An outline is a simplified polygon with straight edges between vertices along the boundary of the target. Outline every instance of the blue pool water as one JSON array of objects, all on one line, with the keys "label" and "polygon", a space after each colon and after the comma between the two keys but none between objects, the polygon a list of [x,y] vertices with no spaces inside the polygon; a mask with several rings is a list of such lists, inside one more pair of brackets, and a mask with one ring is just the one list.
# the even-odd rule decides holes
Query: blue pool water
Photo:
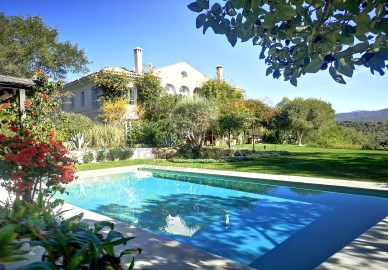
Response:
[{"label": "blue pool water", "polygon": [[153,176],[148,176],[131,173],[93,178],[67,187],[68,196],[62,195],[66,202],[125,222],[132,225],[210,252],[258,269],[312,269],[388,215],[388,199],[384,198],[339,193],[316,190],[309,187],[300,188],[268,184],[264,181],[256,182],[223,177],[207,178],[200,175],[171,172],[161,172],[154,171]]}]

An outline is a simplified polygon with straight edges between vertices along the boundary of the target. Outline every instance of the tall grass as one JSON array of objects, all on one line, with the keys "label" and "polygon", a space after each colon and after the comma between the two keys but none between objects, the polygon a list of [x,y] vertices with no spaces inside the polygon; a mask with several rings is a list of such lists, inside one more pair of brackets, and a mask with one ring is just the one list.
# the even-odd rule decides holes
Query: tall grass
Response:
[{"label": "tall grass", "polygon": [[101,124],[97,124],[84,131],[85,139],[88,143],[88,148],[96,149],[115,148],[123,147],[125,143],[125,132],[124,128],[116,126],[110,125]]}]

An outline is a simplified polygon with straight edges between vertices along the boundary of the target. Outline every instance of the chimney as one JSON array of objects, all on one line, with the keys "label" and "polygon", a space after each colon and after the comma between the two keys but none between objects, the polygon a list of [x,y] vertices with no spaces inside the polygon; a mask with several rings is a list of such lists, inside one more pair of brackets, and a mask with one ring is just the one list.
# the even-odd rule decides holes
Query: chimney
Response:
[{"label": "chimney", "polygon": [[223,80],[223,66],[219,65],[216,67],[216,80],[221,81]]},{"label": "chimney", "polygon": [[143,51],[140,47],[136,47],[135,49],[134,47],[134,55],[135,69],[135,73],[138,74],[142,74],[143,72],[142,55],[142,51]]}]

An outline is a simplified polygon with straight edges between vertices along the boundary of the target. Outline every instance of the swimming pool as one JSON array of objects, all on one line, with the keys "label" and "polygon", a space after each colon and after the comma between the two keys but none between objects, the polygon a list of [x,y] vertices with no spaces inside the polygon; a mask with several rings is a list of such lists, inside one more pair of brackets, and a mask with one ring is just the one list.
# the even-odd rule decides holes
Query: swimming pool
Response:
[{"label": "swimming pool", "polygon": [[67,186],[68,196],[61,196],[69,203],[126,222],[132,225],[236,261],[254,268],[267,269],[312,269],[388,215],[388,200],[384,198],[348,194],[318,190],[312,186],[279,186],[270,181],[262,181],[238,178],[163,171],[152,171],[153,175],[129,173],[85,179],[82,183]]}]

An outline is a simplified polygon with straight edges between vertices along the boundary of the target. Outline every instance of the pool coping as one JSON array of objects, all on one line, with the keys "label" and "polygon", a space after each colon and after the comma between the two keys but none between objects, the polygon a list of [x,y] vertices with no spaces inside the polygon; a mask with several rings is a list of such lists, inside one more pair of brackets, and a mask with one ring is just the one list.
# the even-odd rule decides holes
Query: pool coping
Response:
[{"label": "pool coping", "polygon": [[[388,216],[354,240],[342,249],[333,255],[315,269],[320,270],[360,269],[360,266],[366,266],[370,269],[388,269],[388,257],[386,253],[388,252]],[[275,175],[255,173],[205,169],[167,166],[145,165],[132,166],[77,172],[79,179],[74,182],[82,181],[83,177],[97,176],[123,173],[131,171],[137,171],[140,169],[154,169],[176,171],[193,173],[212,174],[237,177],[256,178],[267,180],[304,184],[314,184],[314,185],[374,190],[388,192],[388,184],[384,183],[354,181],[295,176]],[[194,248],[194,252],[195,256],[206,256],[202,253],[209,255],[216,256],[215,263],[206,264],[206,261],[201,261],[202,264],[200,269],[253,269],[248,267],[240,265],[227,259],[205,252]],[[181,265],[177,268],[173,267],[172,263],[176,263],[175,260],[168,263],[167,269],[180,269],[185,270],[198,269],[197,262],[193,264],[188,262],[187,264]],[[154,266],[161,270],[160,265],[156,262]],[[185,244],[177,243],[173,243],[178,247]],[[188,258],[180,257],[182,262]],[[176,242],[168,240],[164,239],[166,242]],[[154,233],[150,237],[155,238]],[[140,262],[140,264],[147,262]]]}]

